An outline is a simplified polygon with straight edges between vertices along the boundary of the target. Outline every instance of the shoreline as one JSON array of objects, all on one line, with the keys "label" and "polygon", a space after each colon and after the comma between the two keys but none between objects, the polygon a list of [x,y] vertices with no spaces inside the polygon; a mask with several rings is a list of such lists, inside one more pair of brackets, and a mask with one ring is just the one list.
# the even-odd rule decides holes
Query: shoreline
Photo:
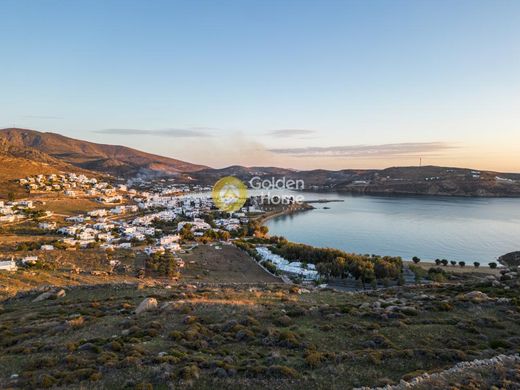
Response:
[{"label": "shoreline", "polygon": [[263,225],[268,221],[272,219],[286,215],[289,215],[301,212],[315,209],[315,207],[305,202],[297,207],[293,208],[288,208],[280,210],[272,211],[264,214],[254,219]]}]

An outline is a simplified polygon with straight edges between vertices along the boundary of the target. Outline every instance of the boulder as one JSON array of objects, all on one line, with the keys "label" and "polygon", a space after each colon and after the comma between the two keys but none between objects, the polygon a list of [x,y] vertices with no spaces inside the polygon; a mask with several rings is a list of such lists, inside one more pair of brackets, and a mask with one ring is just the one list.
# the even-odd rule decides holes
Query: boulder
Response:
[{"label": "boulder", "polygon": [[158,306],[158,301],[154,298],[146,298],[140,303],[135,312],[136,315],[139,315],[145,312],[150,311],[156,310]]},{"label": "boulder", "polygon": [[464,298],[469,300],[473,302],[482,302],[489,301],[490,299],[488,295],[480,291],[473,291],[463,295]]},{"label": "boulder", "polygon": [[38,302],[43,301],[49,299],[53,296],[54,292],[52,291],[48,291],[41,294],[32,301],[33,302]]}]

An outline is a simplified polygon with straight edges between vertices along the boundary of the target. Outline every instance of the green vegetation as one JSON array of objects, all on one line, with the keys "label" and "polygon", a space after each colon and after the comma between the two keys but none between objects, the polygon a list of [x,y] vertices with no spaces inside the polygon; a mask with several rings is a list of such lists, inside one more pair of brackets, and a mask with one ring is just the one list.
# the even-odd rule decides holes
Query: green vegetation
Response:
[{"label": "green vegetation", "polygon": [[290,261],[294,261],[298,260],[303,262],[316,264],[317,271],[323,276],[327,278],[345,278],[351,276],[362,283],[363,286],[375,280],[398,279],[402,270],[402,259],[398,257],[350,254],[340,250],[327,248],[316,248],[308,245],[292,243],[285,241],[281,241],[272,247],[272,251]]},{"label": "green vegetation", "polygon": [[170,252],[166,252],[162,254],[155,253],[151,255],[146,261],[146,269],[151,271],[160,276],[175,277],[179,276],[177,269],[176,261],[174,255]]},{"label": "green vegetation", "polygon": [[[403,378],[410,378],[421,373],[446,369],[461,361],[490,357],[500,353],[511,354],[520,349],[520,308],[509,302],[470,301],[457,298],[478,288],[470,283],[466,285],[416,288],[348,295],[332,291],[312,291],[301,295],[299,288],[282,285],[244,286],[208,286],[174,285],[170,288],[109,285],[71,289],[62,297],[38,303],[32,302],[37,293],[4,302],[0,314],[0,387],[5,388],[117,388],[150,389],[170,387],[207,389],[214,388],[347,388],[397,383]],[[155,297],[158,307],[138,315],[133,312],[146,297]],[[509,298],[517,293],[512,291],[480,286],[492,298]],[[442,274],[443,270],[433,269],[427,273]]]}]

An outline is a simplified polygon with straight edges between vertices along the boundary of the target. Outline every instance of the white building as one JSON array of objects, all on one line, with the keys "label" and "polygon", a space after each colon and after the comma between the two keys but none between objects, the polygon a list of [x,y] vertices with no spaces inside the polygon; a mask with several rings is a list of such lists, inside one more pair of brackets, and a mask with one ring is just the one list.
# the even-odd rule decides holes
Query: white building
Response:
[{"label": "white building", "polygon": [[180,240],[180,236],[178,235],[169,235],[161,237],[158,241],[158,244],[161,245],[167,245],[171,244],[176,243]]},{"label": "white building", "polygon": [[53,230],[57,227],[56,222],[42,222],[37,226],[41,229],[48,230]]},{"label": "white building", "polygon": [[22,259],[22,263],[25,264],[34,264],[38,261],[38,257],[36,256],[27,256],[23,258]]},{"label": "white building", "polygon": [[7,271],[12,272],[17,270],[17,268],[16,264],[13,260],[9,260],[7,261],[0,261],[0,271]]}]

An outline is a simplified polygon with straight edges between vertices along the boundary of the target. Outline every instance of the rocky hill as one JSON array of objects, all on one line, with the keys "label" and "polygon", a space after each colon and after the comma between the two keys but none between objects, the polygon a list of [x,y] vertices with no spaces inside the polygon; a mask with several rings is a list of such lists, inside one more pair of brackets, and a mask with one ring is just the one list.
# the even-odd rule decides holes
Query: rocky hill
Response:
[{"label": "rocky hill", "polygon": [[448,196],[476,196],[487,197],[506,196],[515,197],[520,196],[520,174],[516,174],[474,170],[470,169],[431,166],[417,167],[394,167],[381,170],[351,170],[347,169],[336,171],[320,170],[300,171],[269,167],[253,167],[249,168],[237,166],[216,170],[207,169],[196,172],[191,176],[206,185],[215,182],[217,178],[230,175],[235,176],[246,182],[256,175],[264,179],[282,179],[304,180],[305,190],[347,192],[351,193],[366,194],[437,195]]},{"label": "rocky hill", "polygon": [[11,155],[24,151],[34,161],[55,164],[58,159],[62,163],[67,163],[80,168],[115,175],[130,176],[141,175],[174,175],[180,172],[193,172],[207,167],[169,158],[150,154],[123,146],[98,144],[66,137],[58,134],[14,128],[0,130],[0,145],[4,144],[4,149]]},{"label": "rocky hill", "polygon": [[[73,170],[82,169],[104,174],[127,177],[144,176],[150,177],[175,176],[180,181],[211,185],[223,176],[235,176],[246,182],[256,176],[266,179],[279,178],[303,180],[306,190],[323,191],[332,191],[367,194],[438,195],[447,196],[516,197],[520,196],[520,174],[504,173],[469,169],[431,166],[394,167],[380,170],[372,169],[348,169],[333,171],[320,169],[305,171],[274,167],[245,167],[236,165],[220,169],[215,169],[170,158],[159,156],[122,146],[98,144],[74,139],[53,133],[46,133],[30,130],[12,128],[0,130],[0,156],[12,159],[23,159],[16,177],[27,175],[25,168],[28,161],[42,174],[50,170]],[[0,171],[5,170],[8,164],[4,163]]]}]

